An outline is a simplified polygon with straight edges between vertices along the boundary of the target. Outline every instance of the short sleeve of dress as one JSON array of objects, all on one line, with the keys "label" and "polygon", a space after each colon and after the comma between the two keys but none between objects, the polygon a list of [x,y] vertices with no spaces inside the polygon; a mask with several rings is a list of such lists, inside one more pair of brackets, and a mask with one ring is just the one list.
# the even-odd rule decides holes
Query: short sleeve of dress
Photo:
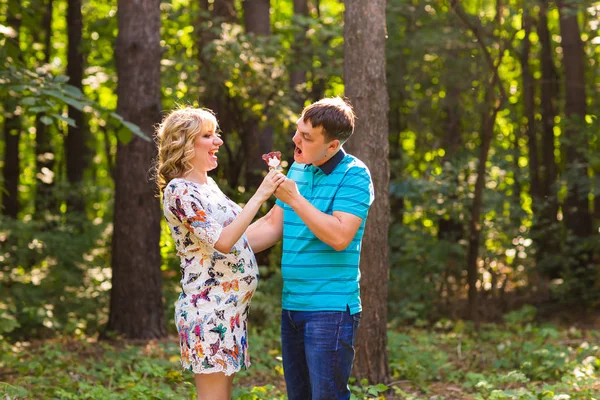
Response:
[{"label": "short sleeve of dress", "polygon": [[206,210],[197,195],[192,195],[191,190],[186,183],[179,182],[171,182],[164,191],[164,211],[167,218],[172,224],[183,226],[200,241],[212,246],[217,242],[224,227],[211,216],[210,210]]},{"label": "short sleeve of dress", "polygon": [[333,202],[333,210],[352,214],[364,220],[367,217],[368,211],[374,200],[374,189],[369,170],[368,169],[355,167],[350,169],[342,181]]}]

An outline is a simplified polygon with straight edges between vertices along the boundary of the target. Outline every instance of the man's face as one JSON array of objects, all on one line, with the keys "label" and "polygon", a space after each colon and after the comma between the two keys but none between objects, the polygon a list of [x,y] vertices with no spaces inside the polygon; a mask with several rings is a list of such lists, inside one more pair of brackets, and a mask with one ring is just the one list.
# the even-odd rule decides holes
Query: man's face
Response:
[{"label": "man's face", "polygon": [[306,164],[312,164],[317,166],[321,165],[327,161],[338,146],[339,140],[334,140],[328,142],[323,134],[323,126],[313,127],[310,121],[304,122],[302,116],[297,122],[297,129],[292,139],[296,147],[294,153],[294,159],[297,163]]}]

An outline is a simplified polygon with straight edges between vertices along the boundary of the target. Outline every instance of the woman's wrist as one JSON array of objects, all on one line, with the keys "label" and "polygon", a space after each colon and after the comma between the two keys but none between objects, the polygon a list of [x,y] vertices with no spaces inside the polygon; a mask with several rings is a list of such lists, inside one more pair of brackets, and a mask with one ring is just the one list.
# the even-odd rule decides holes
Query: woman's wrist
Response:
[{"label": "woman's wrist", "polygon": [[255,208],[258,210],[262,204],[263,203],[267,200],[266,199],[264,200],[261,199],[259,194],[257,193],[255,193],[249,200],[247,204],[249,206]]}]

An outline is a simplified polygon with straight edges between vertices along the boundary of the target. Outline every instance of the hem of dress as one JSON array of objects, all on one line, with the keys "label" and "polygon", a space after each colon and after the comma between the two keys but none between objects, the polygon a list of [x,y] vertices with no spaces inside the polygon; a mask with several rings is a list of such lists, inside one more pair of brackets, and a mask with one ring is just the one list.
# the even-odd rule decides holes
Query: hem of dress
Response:
[{"label": "hem of dress", "polygon": [[208,370],[205,369],[200,371],[201,372],[197,372],[192,368],[182,368],[183,371],[188,371],[193,373],[194,374],[205,374],[224,373],[226,377],[227,376],[230,376],[243,370],[248,370],[251,364],[250,363],[247,365],[244,366],[246,367],[241,367],[236,370],[229,371],[225,370],[216,371]]}]

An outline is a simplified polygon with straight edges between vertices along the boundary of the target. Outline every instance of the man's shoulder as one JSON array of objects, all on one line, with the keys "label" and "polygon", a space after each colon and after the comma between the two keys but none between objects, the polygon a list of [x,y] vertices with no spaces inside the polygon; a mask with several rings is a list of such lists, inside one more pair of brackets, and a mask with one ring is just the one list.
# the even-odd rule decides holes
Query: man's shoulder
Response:
[{"label": "man's shoulder", "polygon": [[291,165],[288,170],[288,175],[290,174],[297,173],[301,173],[299,174],[305,173],[306,168],[306,164],[301,164],[294,161]]},{"label": "man's shoulder", "polygon": [[350,154],[346,154],[340,165],[343,169],[344,175],[348,176],[349,175],[353,176],[358,175],[362,175],[366,177],[370,180],[371,178],[370,170],[366,164],[356,156]]}]

